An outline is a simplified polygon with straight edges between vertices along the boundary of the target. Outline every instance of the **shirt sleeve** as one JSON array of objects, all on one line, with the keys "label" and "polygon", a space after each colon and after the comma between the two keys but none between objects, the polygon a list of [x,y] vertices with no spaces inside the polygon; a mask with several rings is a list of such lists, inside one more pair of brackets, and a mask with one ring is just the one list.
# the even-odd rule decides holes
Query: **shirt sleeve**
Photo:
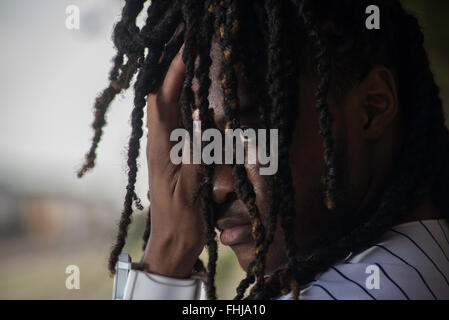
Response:
[{"label": "shirt sleeve", "polygon": [[125,287],[124,300],[205,300],[205,294],[204,281],[201,276],[193,276],[189,279],[176,279],[137,270],[130,270]]}]

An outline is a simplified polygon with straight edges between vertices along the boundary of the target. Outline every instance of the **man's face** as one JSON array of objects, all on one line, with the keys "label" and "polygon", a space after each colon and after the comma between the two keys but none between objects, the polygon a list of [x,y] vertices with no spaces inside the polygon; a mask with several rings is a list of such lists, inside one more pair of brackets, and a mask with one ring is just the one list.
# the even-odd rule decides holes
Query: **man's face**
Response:
[{"label": "man's face", "polygon": [[[290,163],[293,179],[296,217],[294,226],[297,243],[299,248],[310,243],[315,237],[323,236],[330,227],[330,220],[323,202],[324,194],[324,187],[321,181],[324,170],[324,166],[322,142],[319,134],[318,115],[315,109],[315,81],[305,75],[299,78],[300,108],[292,143],[291,148]],[[254,242],[251,235],[251,223],[249,215],[244,203],[237,199],[234,179],[230,165],[216,165],[213,183],[213,197],[215,201],[217,226],[221,233],[220,239],[223,244],[230,246],[235,253],[241,266],[245,270],[254,257]],[[217,129],[224,130],[225,125],[223,106],[223,98],[220,80],[221,52],[219,47],[215,42],[212,47],[211,88],[209,97],[210,107],[213,111]],[[250,128],[257,128],[259,117],[257,109],[257,103],[243,78],[238,75],[238,93],[241,125]],[[265,178],[259,174],[258,165],[246,165],[248,177],[254,187],[257,205],[262,216],[266,216],[269,202]],[[267,256],[267,271],[271,272],[286,262],[285,248],[283,240],[283,235],[278,221],[274,239]],[[262,99],[269,99],[268,94]],[[338,127],[338,116],[335,122]]]}]

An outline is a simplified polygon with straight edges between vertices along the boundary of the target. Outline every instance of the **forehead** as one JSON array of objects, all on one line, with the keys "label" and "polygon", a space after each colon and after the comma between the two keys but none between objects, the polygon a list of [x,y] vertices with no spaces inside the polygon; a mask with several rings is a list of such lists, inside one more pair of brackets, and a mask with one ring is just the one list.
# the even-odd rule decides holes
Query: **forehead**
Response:
[{"label": "forehead", "polygon": [[[216,120],[224,116],[223,103],[223,92],[221,86],[221,67],[223,59],[223,51],[218,42],[214,39],[211,45],[211,50],[210,54],[212,61],[209,74],[211,80],[211,84],[208,99],[210,107],[214,112],[214,116]],[[249,85],[241,73],[237,72],[236,74],[237,80],[237,93],[240,107],[243,108],[254,105],[254,100],[249,89]],[[196,78],[193,81],[192,86],[195,93],[198,91],[199,84]]]}]

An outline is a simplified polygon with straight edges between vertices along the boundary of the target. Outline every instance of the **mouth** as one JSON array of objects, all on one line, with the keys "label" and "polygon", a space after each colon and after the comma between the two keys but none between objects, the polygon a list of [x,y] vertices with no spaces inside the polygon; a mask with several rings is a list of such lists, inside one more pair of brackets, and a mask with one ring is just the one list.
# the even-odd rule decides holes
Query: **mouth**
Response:
[{"label": "mouth", "polygon": [[252,241],[252,226],[250,222],[243,222],[228,220],[220,221],[216,224],[218,228],[221,232],[220,236],[220,240],[224,246],[233,246],[245,243]]}]

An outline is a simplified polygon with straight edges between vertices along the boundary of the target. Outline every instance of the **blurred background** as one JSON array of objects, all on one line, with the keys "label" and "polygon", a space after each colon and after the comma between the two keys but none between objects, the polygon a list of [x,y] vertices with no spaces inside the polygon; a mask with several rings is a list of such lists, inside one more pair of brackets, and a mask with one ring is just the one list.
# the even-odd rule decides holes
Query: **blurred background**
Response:
[{"label": "blurred background", "polygon": [[[129,118],[132,102],[132,91],[120,96],[114,102],[108,114],[104,137],[99,148],[96,169],[79,181],[75,173],[81,164],[91,138],[92,106],[97,93],[105,86],[114,51],[110,36],[114,22],[118,21],[123,0],[0,0],[0,38],[3,45],[0,54],[0,184],[0,299],[111,299],[113,282],[107,271],[107,257],[116,232],[115,226],[120,215],[126,183],[126,146],[130,131]],[[449,2],[442,0],[404,0],[403,3],[419,17],[424,28],[427,46],[447,112],[449,94]],[[220,246],[217,283],[219,298],[232,298],[236,286],[243,275],[232,252]],[[140,259],[145,212],[136,212],[125,251],[129,252],[134,260]],[[146,160],[141,156],[137,192],[148,207]],[[80,30],[69,30],[66,26],[66,7],[75,4],[80,10]],[[65,283],[68,276],[65,272],[68,265],[77,265],[80,270],[80,289],[68,290]]]}]

